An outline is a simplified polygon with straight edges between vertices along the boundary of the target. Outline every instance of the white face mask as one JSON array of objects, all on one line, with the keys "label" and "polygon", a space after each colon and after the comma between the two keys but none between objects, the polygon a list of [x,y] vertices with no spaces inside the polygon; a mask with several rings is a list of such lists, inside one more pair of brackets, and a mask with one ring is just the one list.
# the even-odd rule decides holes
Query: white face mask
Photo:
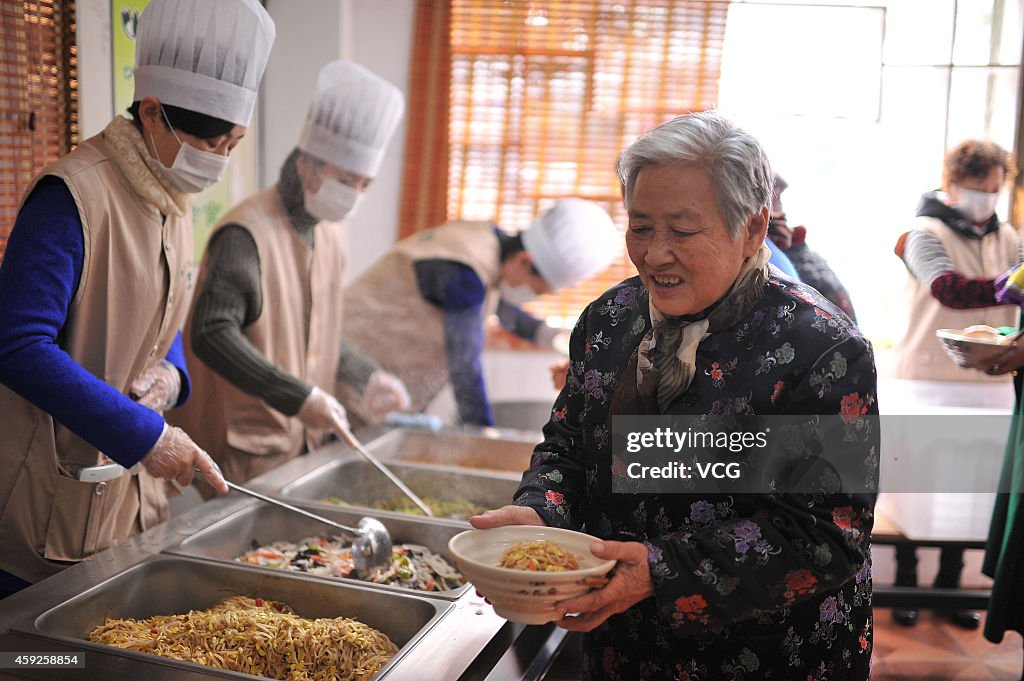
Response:
[{"label": "white face mask", "polygon": [[519,307],[532,300],[536,299],[539,295],[526,283],[514,287],[502,282],[500,286],[501,296],[506,303]]},{"label": "white face mask", "polygon": [[992,193],[960,188],[959,197],[954,207],[969,220],[977,224],[985,223],[994,214],[999,192]]},{"label": "white face mask", "polygon": [[340,221],[355,211],[363,197],[363,193],[333,178],[324,176],[321,181],[319,189],[315,192],[311,192],[303,186],[305,206],[306,211],[316,219],[324,221]]},{"label": "white face mask", "polygon": [[[199,193],[221,180],[225,174],[229,159],[227,156],[201,150],[181,140],[167,120],[166,113],[162,112],[172,134],[179,143],[179,149],[171,166],[165,166],[157,154],[157,160],[173,184],[181,191],[187,193]],[[151,135],[154,151],[156,146]]]}]

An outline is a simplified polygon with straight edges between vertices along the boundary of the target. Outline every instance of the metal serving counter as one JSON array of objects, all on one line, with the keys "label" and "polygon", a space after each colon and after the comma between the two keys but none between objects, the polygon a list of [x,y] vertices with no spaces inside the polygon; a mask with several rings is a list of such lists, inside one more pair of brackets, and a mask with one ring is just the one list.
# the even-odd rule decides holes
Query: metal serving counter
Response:
[{"label": "metal serving counter", "polygon": [[[283,517],[281,511],[235,494],[211,500],[4,600],[0,619],[0,653],[76,653],[82,656],[84,668],[0,668],[0,679],[139,681],[199,681],[212,678],[260,678],[89,642],[88,633],[108,617],[147,617],[210,607],[225,597],[242,594],[284,601],[305,617],[354,617],[386,633],[399,647],[399,653],[374,679],[382,681],[484,681],[542,679],[565,641],[566,632],[552,625],[530,627],[506,622],[470,588],[427,592],[253,566],[231,560],[255,541],[296,540],[316,533],[315,522]],[[468,526],[464,521],[420,518],[397,513],[359,508],[328,507],[316,509],[344,522],[369,512],[384,522],[397,542],[415,542],[445,555],[447,539]],[[253,485],[275,495],[298,479],[317,479],[316,470],[328,477],[354,455],[340,445],[331,445],[258,478]],[[477,486],[501,497],[515,489],[516,476],[433,465],[408,465],[402,473],[427,481],[438,475],[454,485]],[[380,442],[368,441],[368,446],[392,459],[398,458],[401,436],[391,433]],[[439,448],[454,437],[459,442],[487,443],[489,438],[473,433],[436,433]],[[429,454],[431,447],[419,432],[409,440],[417,443],[417,454],[441,457],[444,453]],[[503,442],[498,448],[506,457],[514,446]],[[315,507],[317,503],[291,498],[291,502]],[[498,506],[510,499],[484,497]],[[352,476],[357,487],[363,475]]]}]

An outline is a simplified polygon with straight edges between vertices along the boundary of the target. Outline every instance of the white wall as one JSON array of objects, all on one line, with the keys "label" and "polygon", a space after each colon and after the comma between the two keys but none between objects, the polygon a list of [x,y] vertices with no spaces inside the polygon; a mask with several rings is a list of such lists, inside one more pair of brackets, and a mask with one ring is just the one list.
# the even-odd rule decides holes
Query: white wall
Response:
[{"label": "white wall", "polygon": [[[377,73],[399,87],[409,97],[409,67],[412,52],[415,0],[349,0],[351,7],[351,50],[348,57]],[[407,115],[390,143],[380,171],[357,213],[349,225],[350,253],[347,274],[349,280],[363,271],[395,243],[397,233],[407,121]]]},{"label": "white wall", "polygon": [[101,131],[110,120],[113,114],[111,34],[111,5],[109,0],[80,0],[76,3],[78,58],[80,139],[85,139]]},{"label": "white wall", "polygon": [[294,147],[305,118],[320,66],[342,56],[341,33],[342,2],[338,0],[304,0],[300,3],[290,0],[267,0],[266,7],[276,24],[276,38],[262,83],[259,107],[262,114],[261,123],[260,188],[274,184],[281,164]]}]

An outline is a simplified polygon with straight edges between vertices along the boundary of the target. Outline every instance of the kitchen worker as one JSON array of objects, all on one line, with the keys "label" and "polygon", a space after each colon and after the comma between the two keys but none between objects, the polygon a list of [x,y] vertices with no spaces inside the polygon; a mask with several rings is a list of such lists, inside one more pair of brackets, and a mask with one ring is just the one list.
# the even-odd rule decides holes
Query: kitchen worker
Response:
[{"label": "kitchen worker", "polygon": [[[558,200],[522,233],[510,236],[488,221],[455,221],[406,238],[345,289],[345,336],[351,344],[402,380],[411,394],[413,410],[422,411],[449,381],[452,387],[461,422],[474,425],[494,425],[481,370],[485,318],[495,311],[504,326],[520,336],[545,346],[552,342],[556,330],[522,311],[518,306],[534,297],[574,285],[608,268],[619,249],[620,238],[607,212],[594,203],[577,198]],[[339,391],[353,424],[360,425],[370,417],[366,403],[355,391]]]},{"label": "kitchen worker", "polygon": [[404,112],[404,97],[397,87],[358,64],[338,59],[321,68],[314,97],[297,146],[283,163],[277,185],[251,196],[226,214],[213,231],[199,277],[198,291],[185,332],[186,355],[192,372],[194,398],[170,417],[216,459],[228,480],[242,483],[323,443],[325,434],[348,429],[345,410],[332,394],[339,369],[363,376],[352,380],[369,403],[377,407],[376,414],[408,406],[408,396],[400,380],[374,367],[342,350],[346,362],[338,363],[342,339],[342,286],[346,260],[344,226],[378,172],[387,146]]},{"label": "kitchen worker", "polygon": [[275,33],[273,20],[256,0],[153,0],[139,19],[132,119],[116,116],[104,130],[40,172],[27,189],[0,268],[0,411],[4,419],[0,442],[0,592],[14,592],[167,518],[166,481],[191,482],[194,467],[220,492],[228,491],[211,458],[181,430],[167,425],[160,412],[186,399],[190,391],[178,335],[191,297],[193,249],[190,197],[222,178],[230,153],[246,132]]},{"label": "kitchen worker", "polygon": [[[946,153],[943,164],[941,190],[923,193],[910,229],[899,237],[895,251],[907,268],[905,295],[907,312],[905,333],[896,346],[894,378],[933,381],[938,390],[944,389],[941,382],[960,381],[978,384],[1010,381],[1005,371],[980,371],[962,368],[951,362],[934,334],[940,328],[965,328],[973,325],[1014,326],[1019,315],[1015,305],[1004,304],[999,298],[998,278],[1008,269],[1020,263],[1022,244],[1016,228],[1000,219],[996,211],[998,197],[1016,171],[1011,154],[992,141],[971,139],[961,142]],[[965,550],[952,546],[941,547],[938,571],[933,582],[935,588],[960,589]],[[896,587],[917,587],[917,551],[911,543],[896,544]],[[982,625],[979,613],[963,609],[942,609],[935,613],[960,628],[971,630]],[[917,608],[897,608],[892,611],[893,620],[904,626],[915,626],[920,615]]]}]

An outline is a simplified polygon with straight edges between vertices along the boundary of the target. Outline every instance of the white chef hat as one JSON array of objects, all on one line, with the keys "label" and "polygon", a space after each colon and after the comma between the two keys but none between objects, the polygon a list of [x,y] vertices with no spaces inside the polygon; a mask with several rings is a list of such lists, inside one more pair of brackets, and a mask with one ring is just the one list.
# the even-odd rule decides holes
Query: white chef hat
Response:
[{"label": "white chef hat", "polygon": [[404,96],[396,86],[365,68],[348,60],[335,60],[325,65],[319,72],[317,91],[308,113],[298,144],[299,149],[321,160],[362,176],[372,178],[377,174],[387,145],[404,113]]},{"label": "white chef hat", "polygon": [[524,247],[531,256],[535,267],[548,284],[555,290],[566,288],[595,275],[607,268],[619,251],[622,240],[607,212],[594,203],[577,198],[568,198],[558,201],[533,221],[531,225],[521,236]]},{"label": "white chef hat", "polygon": [[153,0],[140,16],[136,43],[135,102],[149,95],[163,103],[242,125],[248,125],[253,111],[259,83],[264,72],[275,36],[275,24],[258,0]]}]

